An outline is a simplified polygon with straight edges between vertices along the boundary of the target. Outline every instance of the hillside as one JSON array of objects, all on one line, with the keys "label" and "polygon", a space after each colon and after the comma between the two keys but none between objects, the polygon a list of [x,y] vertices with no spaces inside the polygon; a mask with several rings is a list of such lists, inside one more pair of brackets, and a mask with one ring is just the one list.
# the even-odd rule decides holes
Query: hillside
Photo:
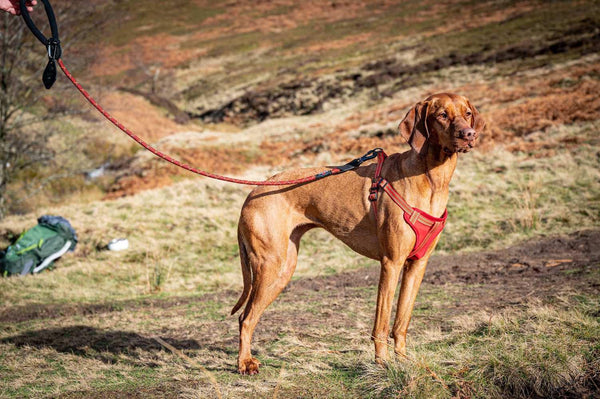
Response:
[{"label": "hillside", "polygon": [[[578,138],[545,139],[545,132],[552,128],[597,121],[600,108],[598,97],[598,25],[600,10],[587,3],[506,2],[468,3],[457,1],[442,5],[432,2],[310,2],[300,5],[285,1],[259,3],[238,1],[228,3],[163,1],[159,19],[154,4],[122,0],[104,8],[104,32],[71,44],[64,56],[66,65],[75,64],[76,75],[111,113],[140,136],[196,166],[219,173],[250,174],[260,165],[256,177],[264,177],[281,168],[327,162],[341,162],[376,146],[395,148],[404,143],[395,135],[395,126],[411,104],[434,92],[451,91],[466,95],[485,115],[489,126],[480,144],[483,150],[502,143],[511,151],[555,151],[563,145],[579,144]],[[105,164],[114,174],[100,185],[113,198],[170,183],[176,175],[190,176],[146,155],[92,112],[83,120],[71,120],[75,130],[86,134],[98,166]],[[77,57],[92,47],[97,55],[90,67],[82,68]],[[82,103],[73,89],[66,91],[59,101],[74,107]],[[103,37],[98,50],[96,35]]]},{"label": "hillside", "polygon": [[[212,181],[180,170],[144,151],[95,112],[63,78],[27,113],[40,113],[39,107],[72,111],[49,123],[56,132],[54,166],[42,165],[26,171],[8,186],[11,215],[0,221],[0,248],[5,248],[43,214],[60,214],[72,222],[81,239],[76,252],[63,257],[53,270],[32,277],[0,279],[0,398],[43,397],[77,398],[224,397],[595,397],[599,385],[600,283],[600,6],[594,1],[362,1],[177,1],[92,0],[74,15],[68,1],[52,1],[64,21],[65,64],[108,111],[142,138],[178,159],[209,172],[262,180],[282,170],[308,166],[341,164],[379,146],[391,153],[409,149],[397,132],[398,123],[414,103],[436,92],[456,92],[469,98],[488,122],[475,150],[461,156],[451,186],[448,223],[429,266],[409,331],[409,356],[382,368],[373,365],[371,336],[379,268],[322,231],[310,231],[303,240],[297,269],[291,284],[265,314],[254,337],[262,374],[250,378],[236,375],[237,318],[228,315],[242,288],[236,233],[239,211],[250,188]],[[106,244],[115,237],[128,237],[131,247],[125,252],[106,251]],[[43,182],[35,195],[22,195],[36,178]],[[75,170],[64,177],[55,170],[58,164]]]}]

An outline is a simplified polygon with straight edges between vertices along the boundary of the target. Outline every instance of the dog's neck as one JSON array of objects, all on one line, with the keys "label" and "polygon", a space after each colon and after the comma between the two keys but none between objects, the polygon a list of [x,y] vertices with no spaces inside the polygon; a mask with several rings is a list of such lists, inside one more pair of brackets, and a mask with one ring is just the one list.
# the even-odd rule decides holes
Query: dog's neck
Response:
[{"label": "dog's neck", "polygon": [[448,154],[435,145],[430,145],[426,154],[419,154],[413,150],[404,153],[397,165],[399,175],[406,184],[413,187],[411,192],[420,192],[419,198],[422,203],[411,204],[412,206],[421,207],[425,210],[429,210],[434,216],[439,216],[446,207],[448,201],[449,191],[449,185],[457,164],[458,155],[456,153]]},{"label": "dog's neck", "polygon": [[440,149],[430,146],[431,150],[427,152],[422,163],[425,175],[427,178],[432,194],[448,192],[450,181],[453,175],[457,164],[458,154],[456,153],[448,154]]}]

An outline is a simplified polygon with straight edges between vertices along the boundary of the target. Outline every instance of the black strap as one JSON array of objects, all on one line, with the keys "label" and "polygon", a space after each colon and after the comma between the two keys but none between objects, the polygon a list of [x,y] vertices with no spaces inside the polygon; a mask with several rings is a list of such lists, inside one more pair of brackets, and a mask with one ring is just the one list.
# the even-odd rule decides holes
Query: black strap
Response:
[{"label": "black strap", "polygon": [[379,152],[384,151],[380,148],[376,148],[371,150],[359,158],[357,158],[345,164],[315,175],[315,179],[318,180],[332,175],[337,174],[343,173],[357,168],[363,163],[368,160],[375,158]]},{"label": "black strap", "polygon": [[380,148],[376,148],[371,150],[359,158],[353,160],[342,166],[336,168],[344,172],[355,169],[359,166],[366,161],[377,157],[377,154],[383,150]]},{"label": "black strap", "polygon": [[48,19],[51,31],[51,38],[46,38],[45,36],[37,27],[31,18],[27,9],[26,2],[28,0],[20,0],[20,10],[24,20],[29,29],[36,37],[47,49],[47,53],[49,60],[43,74],[42,81],[47,89],[51,88],[56,79],[56,69],[55,60],[61,59],[62,51],[60,44],[59,34],[55,15],[49,0],[42,0]]}]

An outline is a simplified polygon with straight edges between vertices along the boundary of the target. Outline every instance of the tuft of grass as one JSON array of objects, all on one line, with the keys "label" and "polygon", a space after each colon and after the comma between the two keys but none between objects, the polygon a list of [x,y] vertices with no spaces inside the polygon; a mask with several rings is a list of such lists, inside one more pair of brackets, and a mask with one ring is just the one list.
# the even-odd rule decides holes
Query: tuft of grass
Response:
[{"label": "tuft of grass", "polygon": [[406,398],[497,397],[527,398],[532,396],[551,397],[575,395],[591,392],[600,382],[600,345],[600,319],[592,311],[593,305],[568,301],[557,307],[534,302],[529,303],[524,309],[513,309],[491,314],[486,313],[454,319],[451,331],[446,336],[430,340],[420,340],[411,351],[411,357],[381,367],[368,364],[362,379],[362,388],[367,397],[384,397],[397,396]]},{"label": "tuft of grass", "polygon": [[148,293],[153,294],[162,292],[166,283],[169,279],[174,263],[170,262],[166,266],[162,260],[162,255],[158,255],[154,253],[146,259],[146,277],[148,285]]}]

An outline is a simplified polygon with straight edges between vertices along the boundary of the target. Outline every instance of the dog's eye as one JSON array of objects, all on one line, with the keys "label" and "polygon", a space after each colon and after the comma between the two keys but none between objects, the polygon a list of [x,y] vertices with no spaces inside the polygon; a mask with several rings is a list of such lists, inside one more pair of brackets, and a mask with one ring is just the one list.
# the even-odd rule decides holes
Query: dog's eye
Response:
[{"label": "dog's eye", "polygon": [[446,119],[448,118],[448,114],[445,112],[443,112],[440,114],[439,115],[440,118],[445,120]]},{"label": "dog's eye", "polygon": [[467,118],[468,117],[472,116],[472,112],[471,111],[467,111],[466,114]]}]

